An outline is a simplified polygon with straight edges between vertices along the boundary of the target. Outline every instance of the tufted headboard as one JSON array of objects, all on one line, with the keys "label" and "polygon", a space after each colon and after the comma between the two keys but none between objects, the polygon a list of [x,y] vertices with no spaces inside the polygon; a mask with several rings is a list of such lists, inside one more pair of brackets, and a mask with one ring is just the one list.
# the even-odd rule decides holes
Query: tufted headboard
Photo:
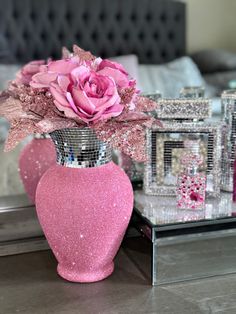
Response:
[{"label": "tufted headboard", "polygon": [[0,50],[7,52],[6,62],[16,62],[23,63],[35,59],[46,58],[50,56],[57,59],[61,54],[61,46],[70,47],[75,43],[99,56],[109,57],[134,53],[138,55],[140,63],[160,63],[172,60],[185,54],[185,3],[168,0],[6,0],[0,0]]}]

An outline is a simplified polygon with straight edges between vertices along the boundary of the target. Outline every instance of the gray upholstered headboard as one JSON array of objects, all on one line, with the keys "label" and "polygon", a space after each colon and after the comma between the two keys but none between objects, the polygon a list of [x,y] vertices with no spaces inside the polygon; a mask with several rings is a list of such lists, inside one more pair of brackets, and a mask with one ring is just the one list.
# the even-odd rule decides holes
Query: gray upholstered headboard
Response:
[{"label": "gray upholstered headboard", "polygon": [[51,56],[55,58],[60,57],[62,44],[70,48],[74,42],[86,49],[91,50],[94,54],[104,57],[108,57],[133,53],[137,54],[141,63],[160,63],[168,61],[185,54],[185,3],[168,0],[6,0],[0,0],[0,56],[5,54],[5,61],[23,63],[33,59],[39,59]]}]

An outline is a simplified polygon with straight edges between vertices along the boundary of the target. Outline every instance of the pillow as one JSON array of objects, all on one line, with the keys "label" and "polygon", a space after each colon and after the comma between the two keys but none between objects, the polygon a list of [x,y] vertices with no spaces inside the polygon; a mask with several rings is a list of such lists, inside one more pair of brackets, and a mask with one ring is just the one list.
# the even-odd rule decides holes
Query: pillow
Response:
[{"label": "pillow", "polygon": [[169,98],[178,98],[180,89],[186,86],[204,86],[206,89],[206,96],[211,97],[213,93],[208,91],[206,83],[201,74],[198,68],[195,64],[190,57],[183,57],[162,65],[139,65],[139,78],[140,88],[142,92],[153,92],[157,90],[162,94],[162,97]]},{"label": "pillow", "polygon": [[191,56],[193,60],[198,66],[201,72],[204,73],[211,73],[219,71],[236,70],[236,54],[223,50],[218,49],[215,49],[211,50],[205,50],[194,53]]},{"label": "pillow", "polygon": [[218,72],[205,74],[204,77],[205,81],[210,84],[216,86],[219,90],[220,92],[225,89],[229,89],[231,80],[232,81],[235,81],[236,79],[236,70],[234,71]]},{"label": "pillow", "polygon": [[123,56],[120,56],[108,58],[111,60],[119,63],[124,66],[124,67],[131,77],[135,79],[137,83],[137,87],[140,88],[139,83],[138,66],[138,57],[135,55],[127,55]]}]

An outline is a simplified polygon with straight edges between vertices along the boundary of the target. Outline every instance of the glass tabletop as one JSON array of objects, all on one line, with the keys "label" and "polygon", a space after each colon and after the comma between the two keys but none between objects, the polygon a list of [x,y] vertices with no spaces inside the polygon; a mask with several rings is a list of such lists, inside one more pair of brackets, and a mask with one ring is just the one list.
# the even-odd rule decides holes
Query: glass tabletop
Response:
[{"label": "glass tabletop", "polygon": [[155,196],[145,195],[144,191],[139,190],[135,192],[135,210],[153,227],[160,227],[171,226],[180,227],[187,224],[195,224],[204,225],[208,224],[229,222],[236,221],[236,203],[232,202],[232,193],[221,192],[220,198],[208,198],[204,209],[200,210],[184,210],[176,208],[176,198],[173,196]]}]

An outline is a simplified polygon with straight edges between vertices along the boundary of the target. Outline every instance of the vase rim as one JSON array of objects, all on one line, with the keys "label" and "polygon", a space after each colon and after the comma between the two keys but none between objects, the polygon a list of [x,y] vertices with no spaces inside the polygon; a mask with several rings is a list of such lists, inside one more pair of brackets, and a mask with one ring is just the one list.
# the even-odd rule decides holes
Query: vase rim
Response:
[{"label": "vase rim", "polygon": [[78,128],[75,127],[71,128],[66,128],[54,131],[50,133],[50,135],[54,143],[56,149],[57,155],[57,163],[63,166],[73,168],[90,168],[100,166],[106,164],[112,160],[112,150],[108,143],[104,142],[97,138],[95,130],[88,127]]}]

